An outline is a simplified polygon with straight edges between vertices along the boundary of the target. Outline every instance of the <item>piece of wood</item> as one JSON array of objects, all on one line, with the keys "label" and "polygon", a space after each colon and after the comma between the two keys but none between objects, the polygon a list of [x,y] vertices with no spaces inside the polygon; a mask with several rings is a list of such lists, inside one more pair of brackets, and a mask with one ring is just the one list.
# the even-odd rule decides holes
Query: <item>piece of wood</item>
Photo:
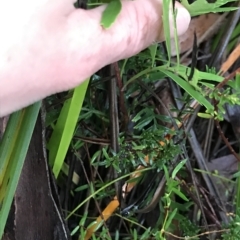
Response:
[{"label": "piece of wood", "polygon": [[52,192],[51,186],[54,186],[51,182],[52,180],[47,163],[44,144],[44,136],[41,118],[39,115],[35,128],[27,155],[18,185],[14,200],[7,223],[4,236],[2,240],[22,240],[26,239],[31,240],[65,240],[70,239],[70,235],[62,216],[61,210],[59,210],[57,195]]}]

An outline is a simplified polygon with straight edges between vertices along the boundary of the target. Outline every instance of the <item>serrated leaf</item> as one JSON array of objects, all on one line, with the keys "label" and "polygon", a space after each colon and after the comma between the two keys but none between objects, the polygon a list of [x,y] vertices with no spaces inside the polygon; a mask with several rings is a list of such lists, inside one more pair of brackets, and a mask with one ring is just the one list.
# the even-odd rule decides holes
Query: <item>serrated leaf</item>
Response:
[{"label": "serrated leaf", "polygon": [[112,0],[107,6],[102,15],[101,21],[101,25],[106,29],[111,27],[111,26],[115,21],[121,10],[122,6],[121,1],[119,0]]},{"label": "serrated leaf", "polygon": [[207,13],[214,12],[212,13],[231,11],[239,9],[236,7],[227,7],[221,8],[221,6],[227,3],[238,1],[236,0],[218,0],[214,3],[209,3],[205,0],[197,0],[191,4],[188,3],[188,0],[182,0],[181,3],[186,9],[190,12],[191,16],[195,16]]}]

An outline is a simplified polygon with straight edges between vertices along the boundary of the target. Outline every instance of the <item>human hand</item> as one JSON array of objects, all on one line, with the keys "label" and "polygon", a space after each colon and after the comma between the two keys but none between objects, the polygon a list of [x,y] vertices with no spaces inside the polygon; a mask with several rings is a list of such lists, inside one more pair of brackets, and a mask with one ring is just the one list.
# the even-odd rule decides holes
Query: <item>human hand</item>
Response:
[{"label": "human hand", "polygon": [[[12,112],[27,106],[52,94],[74,88],[99,69],[109,64],[136,54],[156,41],[163,41],[162,11],[161,0],[145,0],[123,1],[120,14],[110,29],[103,29],[100,25],[101,15],[106,6],[102,6],[91,10],[74,9],[72,1],[62,0],[23,0],[21,1],[0,1],[0,30],[1,34],[0,43],[0,116],[4,116]],[[178,35],[182,34],[187,30],[190,20],[190,16],[187,11],[176,2],[176,8],[178,8],[177,21]]]}]

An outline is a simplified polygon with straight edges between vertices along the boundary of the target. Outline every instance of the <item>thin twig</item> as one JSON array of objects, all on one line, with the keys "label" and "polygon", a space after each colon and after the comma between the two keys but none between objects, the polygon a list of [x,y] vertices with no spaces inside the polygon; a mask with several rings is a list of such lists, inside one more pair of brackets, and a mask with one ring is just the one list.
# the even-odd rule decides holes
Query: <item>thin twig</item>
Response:
[{"label": "thin twig", "polygon": [[224,142],[227,146],[232,154],[236,157],[236,158],[240,163],[240,157],[235,151],[232,147],[228,140],[225,136],[222,130],[218,120],[215,120],[216,127],[220,135]]},{"label": "thin twig", "polygon": [[120,90],[124,87],[123,86],[122,81],[120,73],[120,68],[119,70],[118,62],[114,63],[113,64],[114,70],[115,72],[117,85],[119,90],[119,99],[120,111],[122,114],[122,116],[124,128],[125,130],[127,126],[129,121],[128,113],[125,105],[124,96],[124,92]]},{"label": "thin twig", "polygon": [[219,83],[215,88],[215,90],[218,89],[220,89],[227,84],[229,80],[230,80],[234,77],[236,77],[234,76],[238,73],[240,73],[240,68],[237,69],[230,74],[226,77],[225,76],[224,80]]}]

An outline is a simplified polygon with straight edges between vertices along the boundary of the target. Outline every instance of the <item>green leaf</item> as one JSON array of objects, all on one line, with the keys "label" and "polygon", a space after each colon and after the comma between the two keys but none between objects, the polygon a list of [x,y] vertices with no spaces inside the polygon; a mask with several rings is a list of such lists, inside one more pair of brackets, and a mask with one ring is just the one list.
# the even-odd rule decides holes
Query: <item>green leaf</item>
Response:
[{"label": "green leaf", "polygon": [[13,199],[24,162],[35,125],[40,108],[42,102],[38,102],[26,108],[11,115],[5,132],[2,140],[0,144],[0,224],[0,239],[2,239],[3,233]]},{"label": "green leaf", "polygon": [[236,73],[235,84],[235,88],[238,92],[240,89],[240,73],[238,72]]},{"label": "green leaf", "polygon": [[199,81],[202,85],[212,90],[216,89],[215,88],[215,85],[210,83],[202,82],[204,81]]},{"label": "green leaf", "polygon": [[170,179],[169,174],[168,168],[164,165],[163,164],[163,169],[165,174],[166,182],[168,183]]},{"label": "green leaf", "polygon": [[179,171],[185,164],[187,160],[187,159],[180,161],[174,169],[172,173],[172,178],[174,179],[176,175]]},{"label": "green leaf", "polygon": [[170,7],[170,3],[172,6],[172,1],[170,0],[165,0],[161,3],[163,3],[163,23],[164,33],[166,45],[168,57],[168,65],[170,64],[171,54],[171,45],[170,28],[170,22],[169,17]]},{"label": "green leaf", "polygon": [[155,62],[156,55],[158,46],[158,44],[153,44],[150,46],[149,46],[148,50],[149,49],[152,61],[152,68],[154,66]]},{"label": "green leaf", "polygon": [[200,111],[197,115],[202,118],[208,119],[212,119],[214,117],[210,114],[206,113],[200,113]]},{"label": "green leaf", "polygon": [[[201,80],[205,81],[209,81],[222,82],[224,78],[224,77],[217,75],[214,73],[199,71],[199,70],[195,68],[194,73],[194,77],[197,78],[197,82],[201,82]],[[168,69],[173,72],[177,72],[178,74],[184,78],[186,78],[186,73],[190,72],[191,71],[190,68],[182,65],[177,67],[172,67]]]},{"label": "green leaf", "polygon": [[104,149],[103,147],[102,152],[105,158],[109,161],[111,160],[105,148]]},{"label": "green leaf", "polygon": [[78,231],[80,227],[78,226],[76,226],[72,231],[70,234],[72,236]]},{"label": "green leaf", "polygon": [[197,91],[187,82],[178,76],[173,73],[166,70],[161,69],[161,71],[171,78],[173,80],[181,87],[190,95],[195,99],[202,105],[204,105],[207,109],[208,110],[214,110],[214,108],[211,104],[201,93]]},{"label": "green leaf", "polygon": [[134,129],[142,129],[146,126],[153,120],[153,116],[149,116],[149,117],[144,118],[144,120],[139,122],[138,124],[134,126]]},{"label": "green leaf", "polygon": [[171,213],[167,220],[166,224],[165,225],[165,229],[166,231],[169,227],[172,221],[176,214],[178,209],[176,207]]},{"label": "green leaf", "polygon": [[238,1],[236,0],[216,0],[216,2],[212,3],[208,3],[207,0],[199,0],[195,1],[191,4],[188,3],[188,0],[182,0],[181,3],[186,9],[190,12],[191,16],[195,16],[207,13],[213,12],[213,13],[230,11],[239,9],[236,7],[226,7],[222,8],[220,7],[226,3]]},{"label": "green leaf", "polygon": [[49,154],[49,163],[53,168],[53,172],[56,178],[57,178],[61,169],[66,155],[72,139],[74,131],[75,130],[82,105],[88,85],[89,79],[84,81],[81,85],[74,89],[73,95],[70,99],[66,100],[59,116],[51,137],[48,144]]},{"label": "green leaf", "polygon": [[172,191],[184,200],[187,201],[189,201],[184,194],[177,189],[178,188],[173,188]]},{"label": "green leaf", "polygon": [[239,178],[240,176],[240,171],[236,172],[236,173],[232,175],[232,178]]},{"label": "green leaf", "polygon": [[98,157],[99,159],[100,153],[101,155],[101,150],[99,150],[95,152],[91,159],[91,164],[93,164]]},{"label": "green leaf", "polygon": [[101,21],[101,25],[106,29],[110,27],[115,21],[121,10],[122,6],[122,5],[120,0],[112,0],[107,6],[102,15]]},{"label": "green leaf", "polygon": [[78,187],[73,191],[78,192],[79,192],[89,188],[89,185],[85,184],[86,185],[82,185]]}]

